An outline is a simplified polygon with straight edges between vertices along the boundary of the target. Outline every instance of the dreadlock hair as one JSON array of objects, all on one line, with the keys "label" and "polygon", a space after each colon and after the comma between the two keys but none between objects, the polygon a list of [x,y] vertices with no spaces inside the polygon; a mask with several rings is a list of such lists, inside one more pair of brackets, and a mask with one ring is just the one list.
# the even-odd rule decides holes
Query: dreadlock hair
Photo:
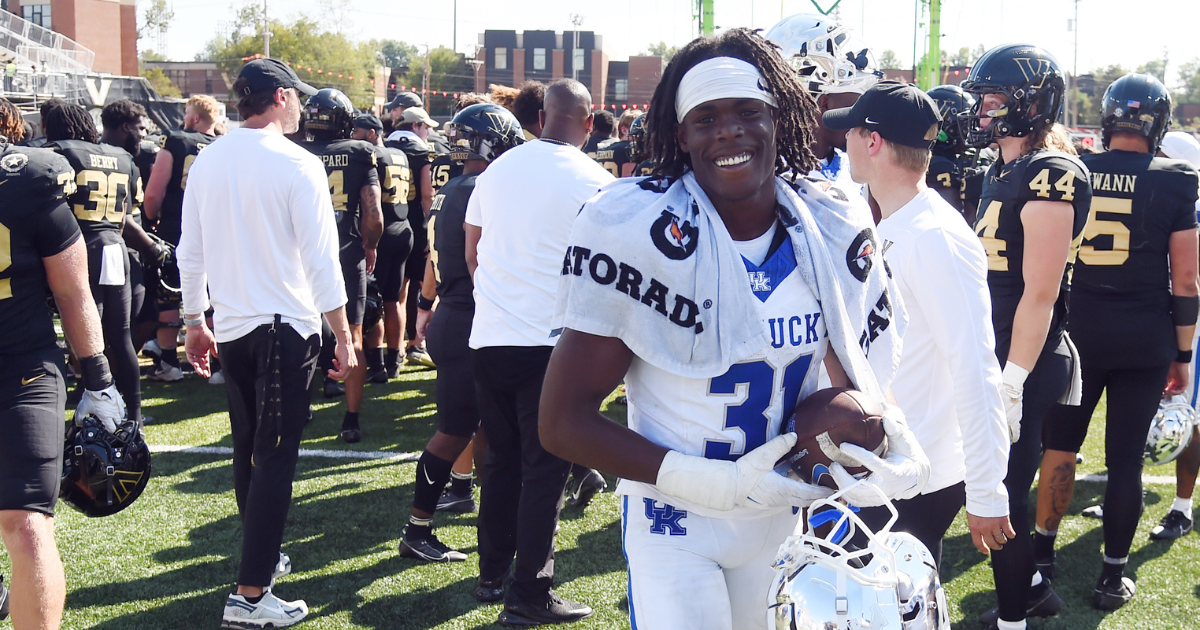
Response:
[{"label": "dreadlock hair", "polygon": [[50,110],[66,104],[66,100],[55,97],[42,102],[39,108],[39,112],[42,119],[44,120]]},{"label": "dreadlock hair", "polygon": [[24,138],[25,130],[25,124],[19,110],[11,102],[6,99],[0,98],[0,136],[7,139],[8,142],[13,143],[19,142]]},{"label": "dreadlock hair", "polygon": [[50,110],[43,122],[43,127],[48,141],[67,140],[80,140],[92,143],[99,143],[99,136],[94,121],[84,108],[75,104],[65,103],[60,106]]},{"label": "dreadlock hair", "polygon": [[813,98],[803,86],[794,71],[780,55],[778,46],[761,36],[756,29],[736,28],[716,36],[705,36],[692,41],[672,57],[655,92],[646,115],[647,142],[651,159],[655,162],[654,175],[662,177],[680,177],[691,167],[690,156],[680,150],[676,137],[678,124],[675,107],[678,87],[684,75],[698,63],[716,57],[733,57],[750,63],[762,73],[766,86],[779,105],[774,112],[777,124],[776,141],[776,173],[781,174],[789,171],[799,174],[806,174],[816,168],[818,162],[811,150],[816,126],[817,107]]},{"label": "dreadlock hair", "polygon": [[147,112],[143,106],[128,99],[120,99],[105,106],[101,113],[101,124],[108,129],[115,129],[127,123],[137,124],[142,118],[147,116]]}]

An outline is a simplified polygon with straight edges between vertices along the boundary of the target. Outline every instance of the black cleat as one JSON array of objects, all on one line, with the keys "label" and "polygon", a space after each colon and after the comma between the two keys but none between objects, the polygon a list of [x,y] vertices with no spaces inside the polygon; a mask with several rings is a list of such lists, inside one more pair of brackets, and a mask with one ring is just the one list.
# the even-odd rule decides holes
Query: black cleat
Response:
[{"label": "black cleat", "polygon": [[480,576],[475,587],[472,591],[472,596],[480,602],[489,603],[500,601],[504,596],[504,577],[491,580],[486,580]]},{"label": "black cleat", "polygon": [[0,575],[0,621],[5,620],[9,614],[9,591],[3,584],[3,579]]},{"label": "black cleat", "polygon": [[324,383],[323,390],[323,394],[325,398],[329,399],[344,395],[346,394],[345,386],[343,383],[327,378]]},{"label": "black cleat", "polygon": [[366,375],[366,381],[375,384],[385,384],[388,382],[389,378],[387,371],[382,368],[370,368]]},{"label": "black cleat", "polygon": [[342,440],[348,443],[356,443],[361,441],[363,435],[361,429],[356,427],[354,428],[344,428],[340,431],[339,436]]},{"label": "black cleat", "polygon": [[548,598],[544,603],[537,605],[517,600],[505,603],[504,610],[498,615],[498,622],[502,625],[508,627],[524,627],[548,624],[569,623],[581,620],[592,615],[592,608],[584,604],[561,598],[551,591]]},{"label": "black cleat", "polygon": [[1101,576],[1094,591],[1093,606],[1098,609],[1112,611],[1118,609],[1134,597],[1136,589],[1134,581],[1127,576],[1114,576],[1107,578]]},{"label": "black cleat", "polygon": [[1163,518],[1159,524],[1153,528],[1150,534],[1150,539],[1155,540],[1171,540],[1179,538],[1188,534],[1193,530],[1194,522],[1188,515],[1176,510],[1172,509]]},{"label": "black cleat", "polygon": [[446,488],[438,499],[436,510],[439,512],[471,513],[476,511],[476,503],[472,494],[468,492],[467,494],[462,496],[454,494],[450,488]]},{"label": "black cleat", "polygon": [[593,469],[588,469],[588,473],[580,479],[575,477],[569,487],[570,493],[566,501],[566,506],[585,508],[595,494],[607,488],[607,484],[600,473]]},{"label": "black cleat", "polygon": [[435,535],[431,533],[428,538],[410,538],[406,535],[399,544],[399,552],[402,557],[415,558],[427,562],[458,562],[467,560],[467,555],[459,551],[455,550],[440,542]]},{"label": "black cleat", "polygon": [[[1049,617],[1057,615],[1063,605],[1063,601],[1048,585],[1044,583],[1036,587],[1032,587],[1029,596],[1029,601],[1027,606],[1026,619],[1034,617]],[[980,614],[979,620],[985,628],[997,628],[997,623],[999,619],[999,612],[997,607]],[[1046,586],[1044,590],[1039,590],[1042,585]]]}]

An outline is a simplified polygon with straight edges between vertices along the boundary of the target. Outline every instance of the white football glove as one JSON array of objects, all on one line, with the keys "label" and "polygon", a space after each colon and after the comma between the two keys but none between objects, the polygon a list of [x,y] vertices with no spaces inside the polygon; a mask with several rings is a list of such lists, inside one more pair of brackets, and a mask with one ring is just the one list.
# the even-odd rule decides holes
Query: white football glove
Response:
[{"label": "white football glove", "polygon": [[1002,374],[1001,394],[1010,434],[1010,443],[1015,443],[1020,439],[1023,398],[1023,385],[1030,372],[1010,361],[1005,364]]},{"label": "white football glove", "polygon": [[[864,479],[865,483],[849,490],[843,497],[850,503],[858,507],[870,507],[882,505],[885,500],[883,496],[865,484],[875,485],[887,498],[898,500],[914,498],[923,490],[929,478],[931,466],[927,457],[915,436],[904,421],[901,409],[889,404],[881,420],[888,440],[888,450],[886,458],[881,458],[870,451],[855,444],[844,443],[839,446],[842,452],[858,461],[872,472]],[[837,462],[830,465],[830,472],[840,489],[849,488],[859,481]]]},{"label": "white football glove", "polygon": [[718,510],[730,510],[736,507],[751,507],[766,508],[784,506],[806,507],[815,500],[829,496],[832,492],[828,489],[791,479],[774,471],[776,464],[795,444],[797,437],[795,433],[788,433],[777,437],[743,456],[735,462],[685,455],[676,451],[669,451],[661,464],[655,486],[664,493],[700,505]]},{"label": "white football glove", "polygon": [[115,385],[111,385],[105,389],[98,391],[85,390],[83,396],[76,409],[75,416],[76,425],[82,426],[83,418],[89,415],[95,416],[109,432],[115,432],[118,425],[126,422],[127,416],[125,404]]}]

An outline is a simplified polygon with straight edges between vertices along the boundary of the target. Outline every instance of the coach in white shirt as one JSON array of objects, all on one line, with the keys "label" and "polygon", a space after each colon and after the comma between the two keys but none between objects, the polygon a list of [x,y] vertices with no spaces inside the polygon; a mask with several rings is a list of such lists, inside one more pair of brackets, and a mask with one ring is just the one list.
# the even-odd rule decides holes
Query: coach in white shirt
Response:
[{"label": "coach in white shirt", "polygon": [[[822,115],[827,127],[847,130],[847,148],[853,180],[868,185],[883,215],[878,228],[887,265],[895,275],[909,319],[900,366],[891,388],[933,466],[926,490],[914,499],[895,502],[900,516],[895,529],[910,532],[926,544],[940,564],[941,540],[965,501],[972,540],[981,553],[1000,548],[1014,533],[1008,520],[1008,498],[1003,482],[1007,469],[1009,435],[1000,394],[1001,371],[995,355],[985,252],[977,237],[948,203],[925,185],[925,173],[931,157],[930,148],[939,130],[938,106],[914,85],[883,81],[867,91],[853,107],[829,111]],[[864,519],[874,527],[882,526],[888,517],[877,508]]]},{"label": "coach in white shirt", "polygon": [[[291,69],[276,59],[258,59],[244,65],[234,86],[244,124],[209,146],[192,164],[183,206],[182,237],[177,251],[182,287],[187,357],[202,377],[210,374],[210,355],[222,358],[232,434],[235,494],[244,529],[237,591],[227,597],[222,627],[289,627],[304,618],[308,611],[304,601],[285,602],[270,592],[275,579],[291,571],[290,561],[280,550],[301,437],[309,413],[309,388],[319,352],[322,312],[337,337],[334,378],[342,379],[355,365],[355,354],[349,351],[349,328],[343,307],[346,302],[333,207],[322,161],[282,135],[297,131],[301,93],[316,94],[316,90],[300,81]],[[203,315],[211,303],[215,310],[213,332],[208,330]]]},{"label": "coach in white shirt", "polygon": [[478,178],[466,211],[466,259],[473,276],[476,305],[470,338],[482,428],[490,445],[484,466],[479,517],[480,578],[475,597],[488,601],[500,598],[503,579],[515,557],[512,580],[499,621],[505,624],[531,625],[574,621],[592,614],[588,606],[558,598],[552,591],[554,569],[553,537],[570,463],[545,451],[538,436],[538,408],[542,383],[555,340],[550,333],[564,255],[575,219],[583,203],[614,177],[579,150],[591,131],[591,98],[585,86],[567,78],[548,86],[541,113],[543,136],[503,153]]}]

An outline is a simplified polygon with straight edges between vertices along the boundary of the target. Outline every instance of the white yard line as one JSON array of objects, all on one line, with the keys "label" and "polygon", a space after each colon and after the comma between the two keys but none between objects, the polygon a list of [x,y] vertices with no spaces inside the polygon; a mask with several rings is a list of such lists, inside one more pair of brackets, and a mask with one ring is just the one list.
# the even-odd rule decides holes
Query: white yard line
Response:
[{"label": "white yard line", "polygon": [[[416,452],[404,453],[323,449],[299,449],[299,457],[306,457],[342,459],[379,460],[393,460],[399,462],[412,462],[417,460],[422,453]],[[233,449],[229,447],[168,445],[149,444],[151,451],[155,453],[162,452],[174,452],[192,454],[201,454],[227,456],[233,456]]]}]

